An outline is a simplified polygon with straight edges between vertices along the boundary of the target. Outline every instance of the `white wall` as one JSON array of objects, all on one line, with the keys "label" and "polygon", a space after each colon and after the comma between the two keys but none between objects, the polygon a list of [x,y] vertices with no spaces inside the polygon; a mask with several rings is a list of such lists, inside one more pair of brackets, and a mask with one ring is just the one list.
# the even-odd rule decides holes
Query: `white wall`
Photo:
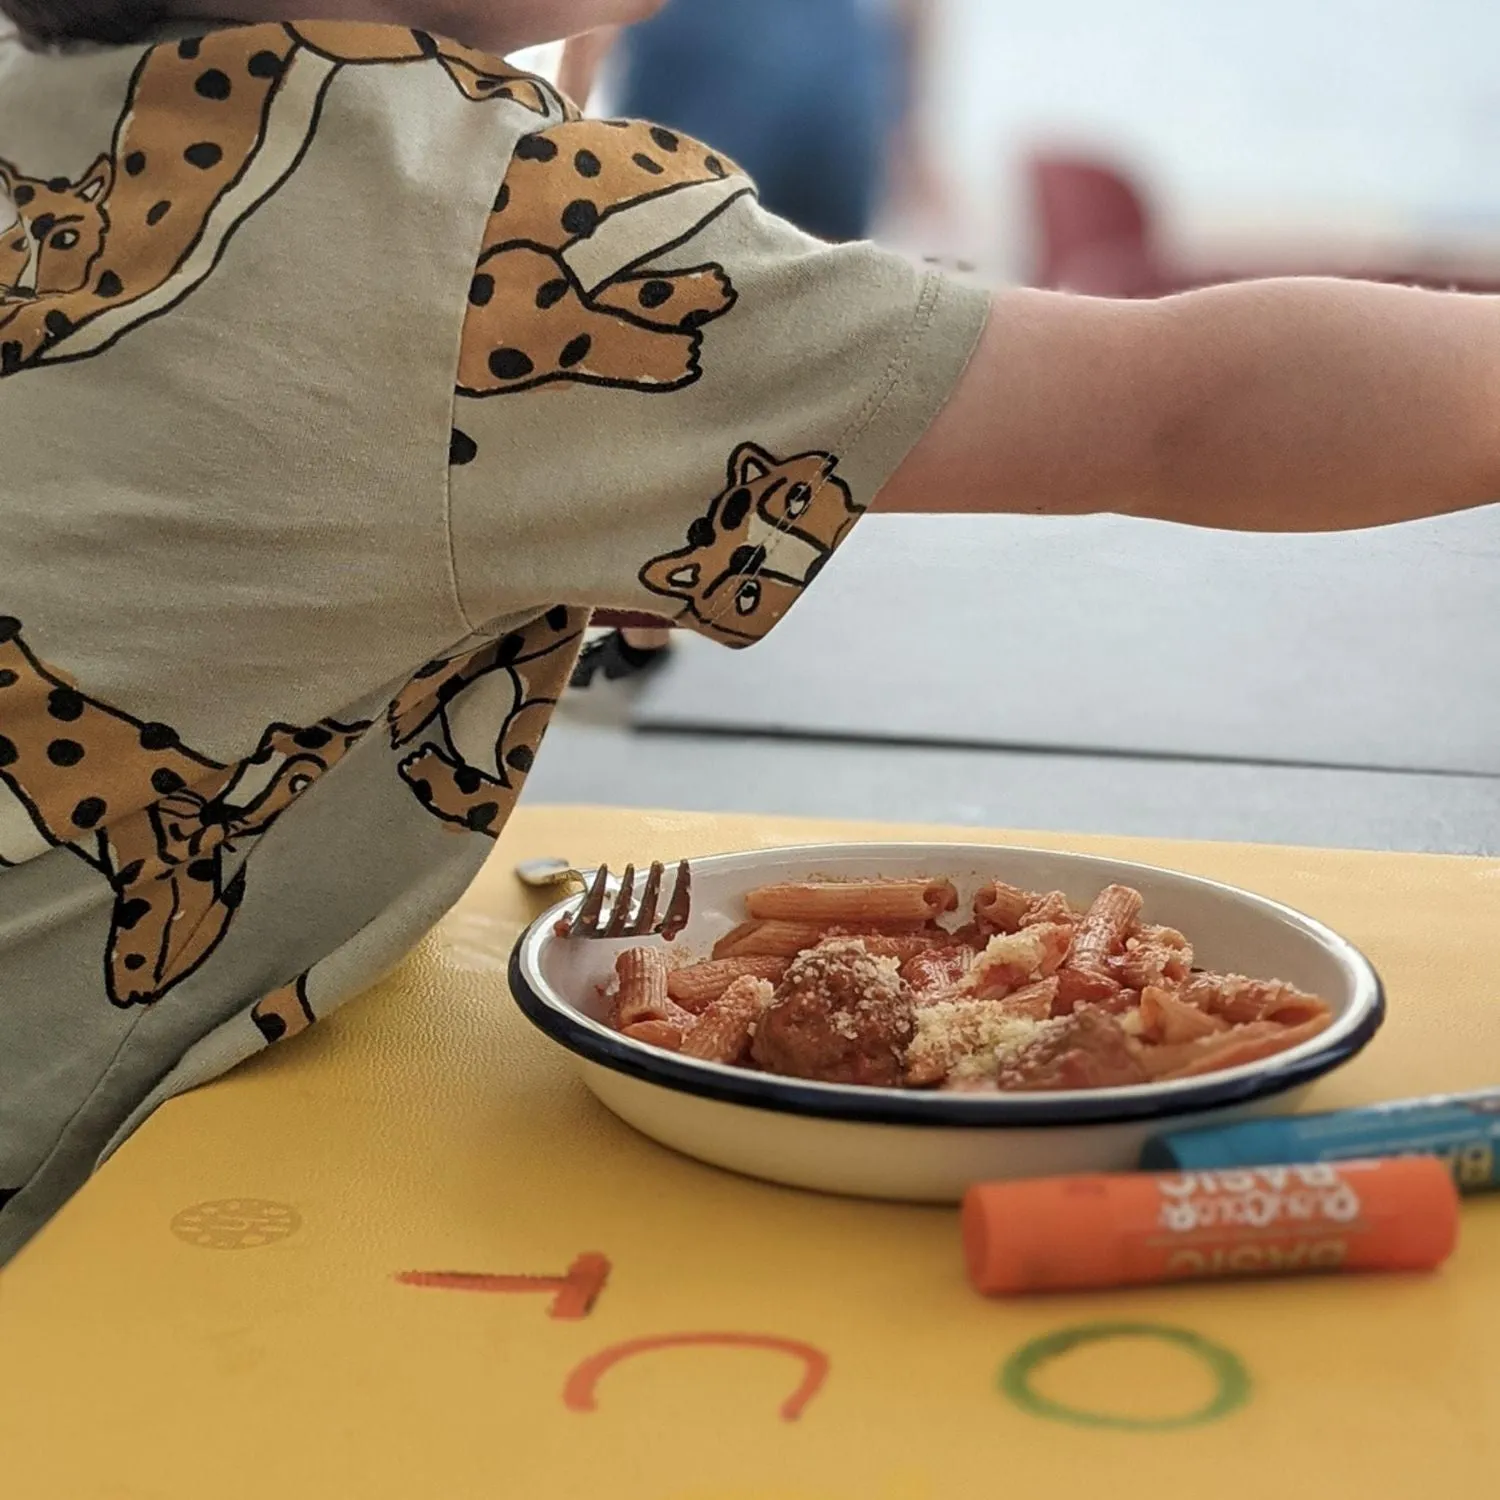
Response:
[{"label": "white wall", "polygon": [[934,106],[943,147],[962,169],[975,222],[966,238],[1016,249],[1014,183],[1007,175],[1018,153],[1039,136],[1111,143],[1150,172],[1185,237],[1270,225],[1417,239],[1461,234],[1500,235],[1500,6],[1493,0],[937,0],[947,11]]}]

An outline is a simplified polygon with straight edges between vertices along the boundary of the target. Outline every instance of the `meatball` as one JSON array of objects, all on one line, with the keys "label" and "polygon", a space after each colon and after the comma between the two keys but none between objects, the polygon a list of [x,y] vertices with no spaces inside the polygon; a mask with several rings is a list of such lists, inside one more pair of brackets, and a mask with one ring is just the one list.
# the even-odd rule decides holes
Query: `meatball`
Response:
[{"label": "meatball", "polygon": [[834,1083],[896,1088],[902,1082],[904,1051],[914,1035],[913,1005],[893,960],[872,957],[860,940],[831,940],[797,958],[790,967],[771,1005],[759,1019],[752,1051],[753,1060],[768,1073]]}]

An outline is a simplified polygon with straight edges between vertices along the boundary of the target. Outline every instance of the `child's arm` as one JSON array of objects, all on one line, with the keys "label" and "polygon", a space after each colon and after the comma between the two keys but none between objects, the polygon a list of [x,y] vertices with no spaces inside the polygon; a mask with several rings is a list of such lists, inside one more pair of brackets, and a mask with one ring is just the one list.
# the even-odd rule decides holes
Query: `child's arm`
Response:
[{"label": "child's arm", "polygon": [[614,49],[620,30],[619,26],[607,26],[570,38],[566,44],[557,80],[559,89],[582,110],[586,111],[601,68]]},{"label": "child's arm", "polygon": [[1121,513],[1226,529],[1292,532],[1355,529],[1458,510],[1500,499],[1500,299],[1311,278],[1251,283],[1204,290],[1156,302],[1114,302],[1032,291],[1001,292],[973,360],[948,406],[879,497],[878,509],[908,512]]}]

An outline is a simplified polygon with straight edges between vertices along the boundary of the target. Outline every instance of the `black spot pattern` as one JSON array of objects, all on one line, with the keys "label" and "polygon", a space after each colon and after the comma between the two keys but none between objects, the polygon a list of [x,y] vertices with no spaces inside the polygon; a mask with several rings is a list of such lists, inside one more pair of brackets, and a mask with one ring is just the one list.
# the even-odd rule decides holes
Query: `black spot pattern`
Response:
[{"label": "black spot pattern", "polygon": [[547,310],[554,306],[567,295],[570,283],[565,278],[557,278],[543,284],[537,291],[535,301],[538,309]]},{"label": "black spot pattern", "polygon": [[146,222],[148,226],[155,226],[164,218],[171,208],[171,203],[167,200],[161,200],[154,204],[148,211],[146,215]]},{"label": "black spot pattern", "polygon": [[570,615],[567,606],[556,606],[545,615],[545,623],[555,632],[560,632],[567,628],[570,622]]},{"label": "black spot pattern", "polygon": [[509,666],[517,660],[526,644],[525,636],[517,632],[511,632],[496,647],[496,661],[499,666]]},{"label": "black spot pattern", "polygon": [[535,372],[534,362],[522,351],[511,348],[503,348],[493,351],[489,357],[488,364],[492,374],[499,380],[521,380]]},{"label": "black spot pattern", "polygon": [[642,307],[648,310],[654,310],[664,305],[674,296],[674,289],[670,282],[660,279],[651,279],[642,284],[638,293],[638,299]]},{"label": "black spot pattern", "polygon": [[144,967],[146,961],[144,955],[137,953],[130,953],[123,959],[124,967],[128,970],[135,971]]},{"label": "black spot pattern", "polygon": [[19,341],[10,340],[0,343],[0,374],[10,374],[19,368],[23,361],[23,349]]},{"label": "black spot pattern", "polygon": [[253,55],[248,61],[247,72],[253,77],[264,80],[274,79],[281,73],[283,66],[282,60],[276,53],[269,51],[262,51]]},{"label": "black spot pattern", "polygon": [[75,807],[72,814],[72,820],[75,826],[87,829],[95,827],[103,818],[107,810],[107,805],[103,799],[98,797],[91,797],[81,800]]},{"label": "black spot pattern", "polygon": [[201,47],[202,38],[187,38],[180,41],[177,48],[178,56],[185,60],[192,60],[198,57]]},{"label": "black spot pattern", "polygon": [[120,296],[124,288],[119,276],[111,270],[107,270],[101,273],[96,285],[96,292],[100,297],[112,299]]},{"label": "black spot pattern", "polygon": [[76,741],[65,738],[58,738],[48,744],[46,753],[49,761],[59,767],[70,768],[79,764],[85,757],[84,747]]},{"label": "black spot pattern", "polygon": [[123,163],[125,172],[130,176],[138,176],[145,170],[147,159],[145,153],[138,149],[127,154]]},{"label": "black spot pattern", "polygon": [[12,191],[11,195],[13,203],[19,207],[24,207],[33,201],[35,194],[35,190],[30,184],[19,184]]},{"label": "black spot pattern", "polygon": [[596,154],[586,149],[577,151],[574,160],[575,169],[579,175],[590,179],[598,177],[602,170],[602,163]]},{"label": "black spot pattern", "polygon": [[118,904],[115,911],[115,923],[121,929],[127,931],[132,930],[151,909],[151,903],[140,897]]},{"label": "black spot pattern", "polygon": [[209,170],[222,160],[223,152],[221,147],[211,142],[197,142],[184,149],[183,158],[189,164],[201,170]]},{"label": "black spot pattern", "polygon": [[331,732],[320,726],[313,726],[297,731],[293,737],[294,743],[300,748],[311,751],[322,749],[332,742],[333,736]]},{"label": "black spot pattern", "polygon": [[47,709],[50,717],[63,722],[74,722],[82,716],[85,704],[82,695],[72,688],[60,687],[52,690],[49,695]]},{"label": "black spot pattern", "polygon": [[493,802],[486,802],[469,809],[465,817],[465,823],[473,832],[488,832],[499,815],[499,806]]},{"label": "black spot pattern", "polygon": [[183,789],[185,783],[179,774],[167,768],[160,768],[152,774],[151,783],[155,791],[162,796],[171,795]]},{"label": "black spot pattern", "polygon": [[199,96],[212,101],[223,101],[230,98],[232,91],[231,82],[227,74],[218,69],[209,69],[199,76],[194,85],[195,91]]},{"label": "black spot pattern", "polygon": [[727,176],[727,171],[721,159],[715,155],[709,155],[705,160],[705,167],[714,177],[722,179]]},{"label": "black spot pattern", "polygon": [[479,273],[473,277],[469,291],[469,302],[475,306],[486,306],[492,299],[495,288],[493,277],[485,273]]},{"label": "black spot pattern", "polygon": [[450,435],[449,463],[453,466],[465,466],[473,462],[478,457],[478,446],[468,434],[455,427]]},{"label": "black spot pattern", "polygon": [[62,338],[72,331],[73,325],[72,320],[64,313],[57,309],[53,309],[46,314],[43,321],[47,331],[53,338]]},{"label": "black spot pattern", "polygon": [[68,191],[72,185],[67,177],[55,177],[48,180],[47,185],[48,189],[55,193],[63,193]]},{"label": "black spot pattern", "polygon": [[515,150],[515,155],[518,159],[545,163],[553,161],[558,156],[558,148],[555,143],[540,135],[532,135],[524,138],[519,142]]},{"label": "black spot pattern", "polygon": [[699,517],[691,523],[687,536],[689,546],[699,549],[711,547],[715,541],[716,534],[713,522],[706,517]]},{"label": "black spot pattern", "polygon": [[598,206],[586,199],[579,199],[569,204],[564,210],[561,217],[561,223],[564,230],[572,236],[586,236],[592,233],[597,226],[600,216]]},{"label": "black spot pattern", "polygon": [[21,623],[18,618],[10,616],[0,616],[0,644],[8,643],[19,637],[21,630]]},{"label": "black spot pattern", "polygon": [[483,784],[484,778],[476,768],[466,765],[459,765],[454,774],[455,784],[464,795],[472,795],[479,791]]},{"label": "black spot pattern", "polygon": [[216,861],[210,857],[192,861],[187,868],[187,872],[190,878],[201,883],[210,883],[215,880],[217,869]]},{"label": "black spot pattern", "polygon": [[18,681],[18,674],[10,669],[0,669],[0,689],[11,687]]},{"label": "black spot pattern", "polygon": [[170,726],[159,723],[147,723],[141,727],[139,738],[142,748],[152,751],[160,751],[173,748],[179,743],[178,735]]},{"label": "black spot pattern", "polygon": [[665,127],[655,126],[650,131],[653,140],[662,150],[674,153],[679,149],[680,143],[679,137]]},{"label": "black spot pattern", "polygon": [[493,213],[503,213],[509,205],[511,194],[509,184],[502,183],[497,193],[493,206]]},{"label": "black spot pattern", "polygon": [[559,365],[564,369],[574,368],[587,357],[592,347],[592,338],[586,334],[581,334],[569,342],[559,354]]},{"label": "black spot pattern", "polygon": [[274,1044],[283,1038],[287,1029],[285,1021],[279,1016],[268,1013],[254,1015],[255,1024],[268,1043]]},{"label": "black spot pattern", "polygon": [[19,757],[17,748],[12,740],[0,733],[0,769],[14,764]]},{"label": "black spot pattern", "polygon": [[661,175],[665,174],[665,168],[653,158],[642,152],[633,154],[632,160],[641,169],[651,175]]},{"label": "black spot pattern", "polygon": [[511,750],[506,757],[506,765],[521,774],[529,774],[534,764],[535,756],[533,749],[526,745],[520,745]]}]

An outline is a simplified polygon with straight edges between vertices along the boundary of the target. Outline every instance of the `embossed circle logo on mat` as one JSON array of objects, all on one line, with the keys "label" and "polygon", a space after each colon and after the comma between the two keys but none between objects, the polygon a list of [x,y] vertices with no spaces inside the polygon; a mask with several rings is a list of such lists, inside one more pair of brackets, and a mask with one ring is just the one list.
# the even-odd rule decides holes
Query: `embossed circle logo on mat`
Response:
[{"label": "embossed circle logo on mat", "polygon": [[290,1238],[302,1225],[301,1215],[289,1204],[253,1198],[233,1198],[207,1201],[182,1209],[170,1222],[170,1230],[180,1241],[198,1248],[220,1250],[240,1250],[260,1248]]}]

